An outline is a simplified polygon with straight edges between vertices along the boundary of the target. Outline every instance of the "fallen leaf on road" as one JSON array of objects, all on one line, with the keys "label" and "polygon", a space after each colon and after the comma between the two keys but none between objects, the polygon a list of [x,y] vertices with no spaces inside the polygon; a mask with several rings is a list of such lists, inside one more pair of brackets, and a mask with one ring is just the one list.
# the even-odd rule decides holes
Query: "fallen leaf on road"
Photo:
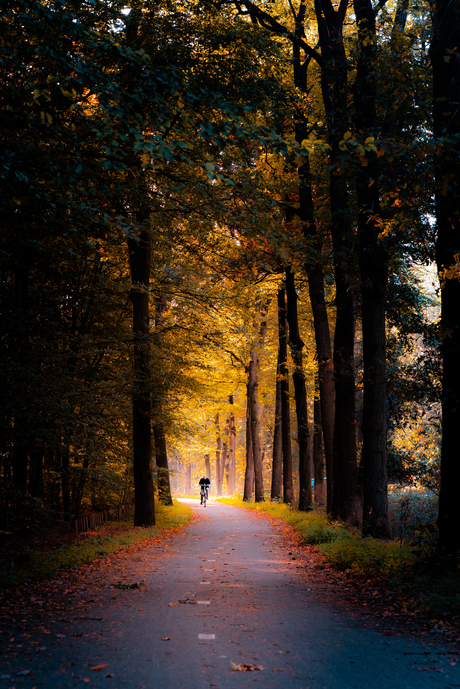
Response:
[{"label": "fallen leaf on road", "polygon": [[170,637],[162,637],[162,640],[170,640]]},{"label": "fallen leaf on road", "polygon": [[93,671],[99,671],[103,669],[108,665],[106,664],[100,664],[102,665],[98,665],[91,667],[92,672]]},{"label": "fallen leaf on road", "polygon": [[263,670],[263,666],[259,665],[245,664],[236,664],[232,662],[232,670],[239,671],[256,671]]}]

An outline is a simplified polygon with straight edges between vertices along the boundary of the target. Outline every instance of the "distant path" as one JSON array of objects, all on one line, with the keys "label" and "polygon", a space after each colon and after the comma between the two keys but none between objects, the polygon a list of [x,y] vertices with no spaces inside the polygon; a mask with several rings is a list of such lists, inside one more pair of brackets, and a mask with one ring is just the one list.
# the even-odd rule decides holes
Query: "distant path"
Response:
[{"label": "distant path", "polygon": [[[258,686],[269,689],[430,689],[460,687],[459,655],[409,637],[387,638],[326,603],[309,586],[284,547],[279,529],[258,514],[210,501],[205,509],[195,500],[193,507],[200,517],[178,535],[149,548],[140,548],[128,559],[112,557],[94,575],[87,569],[76,589],[60,591],[70,600],[58,614],[21,621],[25,636],[18,631],[0,671],[11,675],[0,686],[30,689],[43,686],[60,688],[101,687],[148,689],[237,689]],[[147,585],[140,590],[104,589],[103,584],[125,581],[129,584],[144,579]],[[232,663],[264,667],[260,670],[242,672],[232,670]],[[3,636],[2,648],[6,648],[9,636]],[[33,675],[16,675],[29,670]],[[104,664],[101,670],[90,669]]]}]

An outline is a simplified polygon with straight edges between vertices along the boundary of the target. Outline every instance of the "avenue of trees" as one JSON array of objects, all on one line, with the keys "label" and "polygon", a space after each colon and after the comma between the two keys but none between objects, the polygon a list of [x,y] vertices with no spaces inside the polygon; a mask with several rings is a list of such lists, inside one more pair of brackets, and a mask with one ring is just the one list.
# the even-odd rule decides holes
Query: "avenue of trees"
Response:
[{"label": "avenue of trees", "polygon": [[[459,460],[455,433],[460,424],[460,200],[459,191],[460,9],[444,0],[411,5],[407,0],[141,0],[0,0],[1,205],[0,418],[0,528],[10,529],[18,515],[76,515],[135,499],[135,525],[149,525],[155,522],[154,492],[167,504],[183,472],[186,489],[193,490],[191,463],[212,474],[214,492],[243,492],[244,498],[283,500],[305,511],[324,503],[330,515],[380,539],[390,537],[387,482],[416,480],[439,489],[440,546],[449,553],[460,546]],[[438,321],[427,316],[433,303],[419,277],[422,266],[437,268],[441,309]],[[416,457],[408,446],[411,423],[427,441]]]}]

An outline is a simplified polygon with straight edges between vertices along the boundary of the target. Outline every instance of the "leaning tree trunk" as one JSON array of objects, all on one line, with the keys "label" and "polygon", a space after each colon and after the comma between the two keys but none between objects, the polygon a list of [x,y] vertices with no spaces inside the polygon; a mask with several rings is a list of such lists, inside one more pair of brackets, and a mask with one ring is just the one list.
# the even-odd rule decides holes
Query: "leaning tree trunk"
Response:
[{"label": "leaning tree trunk", "polygon": [[134,356],[132,397],[133,419],[133,457],[135,500],[135,509],[134,522],[135,526],[150,526],[155,524],[154,491],[152,471],[151,403],[150,390],[150,352],[149,329],[149,295],[150,259],[150,237],[149,232],[142,230],[138,239],[132,238],[128,240],[130,270],[133,284],[129,294],[133,307],[133,322]]},{"label": "leaning tree trunk", "polygon": [[[379,200],[377,158],[372,150],[366,154],[367,165],[359,167],[357,174],[358,226],[362,305],[363,361],[363,416],[362,427],[363,443],[361,461],[363,477],[363,534],[381,538],[390,538],[387,484],[387,429],[386,406],[386,314],[387,256],[383,241],[379,237],[378,219],[380,212]],[[376,100],[375,67],[377,41],[374,11],[370,0],[354,0],[354,7],[358,29],[358,54],[357,73],[354,86],[355,120],[356,129],[366,137],[372,136],[376,126]]]},{"label": "leaning tree trunk", "polygon": [[312,500],[310,458],[309,448],[310,444],[305,376],[303,368],[303,356],[302,352],[304,344],[300,336],[298,323],[297,302],[298,297],[295,289],[294,274],[289,266],[286,273],[287,319],[289,326],[289,340],[294,367],[293,374],[298,432],[299,460],[299,511],[310,511]]},{"label": "leaning tree trunk", "polygon": [[443,373],[442,378],[442,422],[441,477],[438,523],[441,549],[447,553],[457,553],[460,549],[460,501],[458,495],[458,488],[460,484],[460,462],[458,458],[458,430],[460,426],[460,304],[459,258],[460,236],[460,197],[459,192],[460,170],[460,145],[459,141],[460,123],[460,63],[458,57],[458,47],[460,43],[460,9],[457,3],[452,3],[447,0],[434,0],[432,7],[433,36],[430,53],[433,70],[433,113],[435,142],[443,137],[447,142],[437,145],[434,159],[436,180],[435,198],[437,223],[436,260],[441,284],[441,320]]}]

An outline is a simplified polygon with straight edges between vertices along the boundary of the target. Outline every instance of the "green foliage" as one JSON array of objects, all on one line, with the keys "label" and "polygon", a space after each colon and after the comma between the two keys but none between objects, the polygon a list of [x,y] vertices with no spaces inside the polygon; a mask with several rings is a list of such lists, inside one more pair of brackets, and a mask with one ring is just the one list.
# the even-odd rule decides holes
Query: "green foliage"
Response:
[{"label": "green foliage", "polygon": [[357,533],[347,532],[342,534],[332,542],[321,544],[320,550],[334,566],[341,570],[350,570],[366,577],[381,578],[388,578],[398,572],[406,570],[414,564],[416,559],[411,548],[403,544],[391,541],[384,541],[368,537],[363,538]]},{"label": "green foliage", "polygon": [[410,567],[417,561],[411,546],[392,541],[384,541],[369,537],[363,538],[357,530],[352,530],[338,523],[331,522],[323,512],[313,511],[306,513],[295,510],[286,505],[278,503],[247,503],[238,499],[224,498],[221,501],[241,507],[258,510],[284,520],[293,526],[307,544],[317,545],[319,549],[334,566],[342,570],[350,570],[369,577],[389,577]]},{"label": "green foliage", "polygon": [[172,506],[156,505],[156,525],[149,528],[133,527],[132,515],[112,523],[107,523],[96,529],[95,533],[83,536],[70,545],[66,545],[54,551],[43,551],[31,549],[27,549],[18,555],[14,561],[9,561],[0,573],[0,588],[14,587],[26,583],[35,579],[48,577],[62,569],[75,569],[96,559],[129,547],[150,538],[154,538],[159,536],[168,529],[177,529],[188,523],[192,515],[190,508],[182,504],[176,503]]}]

